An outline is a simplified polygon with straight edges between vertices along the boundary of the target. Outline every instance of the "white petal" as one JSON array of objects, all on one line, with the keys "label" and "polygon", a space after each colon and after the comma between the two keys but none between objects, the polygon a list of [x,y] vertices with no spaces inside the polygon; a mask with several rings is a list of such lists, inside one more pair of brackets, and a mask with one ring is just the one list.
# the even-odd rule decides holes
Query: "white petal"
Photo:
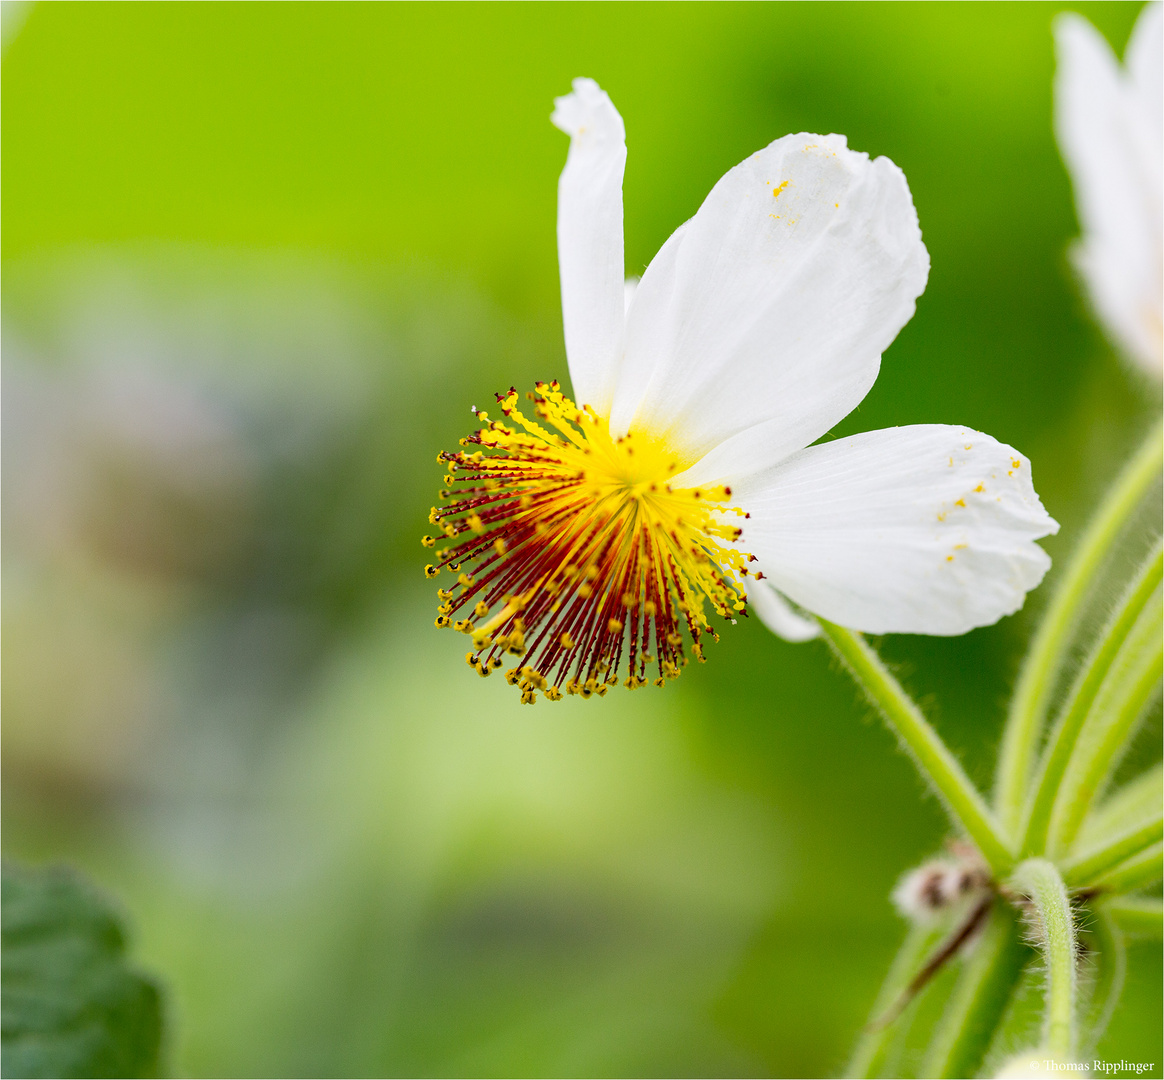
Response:
[{"label": "white petal", "polygon": [[1164,6],[1159,1],[1146,4],[1132,32],[1125,54],[1127,71],[1135,93],[1146,111],[1149,123],[1158,131],[1164,128]]},{"label": "white petal", "polygon": [[746,482],[733,492],[733,501],[749,512],[740,546],[756,555],[764,578],[801,607],[850,628],[873,633],[899,632],[953,635],[993,622],[1021,607],[1026,593],[1040,582],[1051,562],[1033,540],[1058,531],[1058,525],[1046,514],[1032,486],[1030,462],[1015,450],[969,428],[933,424],[874,431],[809,448]]},{"label": "white petal", "polygon": [[1143,15],[1129,52],[1135,66],[1131,79],[1124,74],[1105,40],[1085,19],[1071,13],[1057,17],[1055,27],[1058,61],[1055,82],[1055,118],[1058,141],[1073,182],[1082,238],[1073,255],[1099,320],[1117,345],[1157,380],[1164,374],[1164,340],[1161,335],[1164,245],[1162,216],[1164,135],[1161,125],[1159,54],[1163,48],[1158,11]]},{"label": "white petal", "polygon": [[819,636],[820,630],[818,623],[797,614],[785,600],[765,581],[756,581],[750,578],[747,582],[747,597],[749,609],[756,613],[769,630],[786,641],[797,643],[807,641]]},{"label": "white petal", "polygon": [[571,137],[567,162],[559,180],[557,233],[566,351],[575,400],[579,405],[590,404],[602,415],[609,414],[614,381],[623,347],[624,317],[624,273],[622,185],[626,156],[624,122],[607,95],[592,79],[574,79],[572,93],[556,99],[552,122]]},{"label": "white petal", "polygon": [[647,268],[628,316],[626,349],[610,422],[617,435],[633,426],[649,428],[690,463],[731,438],[739,455],[764,447],[764,463],[811,443],[855,407],[876,380],[880,355],[911,316],[928,274],[928,261],[905,177],[890,161],[847,150],[843,137],[799,134],[780,139],[731,170],[717,184],[693,218],[671,238]]}]

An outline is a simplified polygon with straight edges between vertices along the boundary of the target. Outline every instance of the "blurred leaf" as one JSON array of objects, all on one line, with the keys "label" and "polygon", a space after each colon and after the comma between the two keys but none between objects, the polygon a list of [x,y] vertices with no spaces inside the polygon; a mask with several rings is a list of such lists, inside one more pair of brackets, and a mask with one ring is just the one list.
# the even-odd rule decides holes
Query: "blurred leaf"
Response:
[{"label": "blurred leaf", "polygon": [[3,951],[2,1076],[7,1077],[144,1077],[157,1075],[161,1030],[161,1007],[157,987],[127,967],[124,955],[125,941],[119,921],[107,902],[75,874],[62,868],[34,870],[5,861],[2,876],[2,939]]}]

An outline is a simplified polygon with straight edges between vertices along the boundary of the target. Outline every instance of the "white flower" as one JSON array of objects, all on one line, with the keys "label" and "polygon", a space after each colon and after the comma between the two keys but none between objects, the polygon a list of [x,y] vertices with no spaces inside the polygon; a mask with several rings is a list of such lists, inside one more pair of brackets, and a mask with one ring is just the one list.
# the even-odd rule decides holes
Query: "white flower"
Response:
[{"label": "white flower", "polygon": [[657,662],[659,686],[686,662],[680,631],[686,628],[701,660],[700,634],[711,632],[703,605],[728,618],[745,608],[741,593],[775,632],[803,641],[817,629],[785,601],[859,631],[958,634],[1016,610],[1050,565],[1035,540],[1057,530],[1032,489],[1029,462],[1013,449],[969,428],[931,425],[890,429],[811,446],[860,402],[877,378],[881,353],[911,316],[929,269],[906,179],[889,160],[849,151],[842,136],[786,135],[722,177],[693,218],[670,237],[631,292],[624,283],[621,185],[626,152],[622,119],[594,81],[578,79],[552,118],[573,140],[559,187],[558,237],[567,356],[577,407],[552,384],[538,384],[533,422],[518,412],[516,391],[498,397],[504,416],[462,442],[483,450],[443,455],[457,499],[430,517],[455,542],[427,572],[471,566],[442,597],[438,626],[453,623],[474,638],[468,661],[483,675],[500,665],[502,652],[529,657],[508,675],[531,701],[535,691],[604,692],[625,660],[629,686],[646,685],[646,666]]},{"label": "white flower", "polygon": [[1056,18],[1057,69],[1055,81],[1055,124],[1058,141],[1073,181],[1082,236],[1072,254],[1094,310],[1110,337],[1127,356],[1157,381],[1164,377],[1164,340],[1162,336],[1162,295],[1164,291],[1164,172],[1164,130],[1162,64],[1164,45],[1160,3],[1146,5],[1129,40],[1122,69],[1104,37],[1084,18],[1070,12]]}]

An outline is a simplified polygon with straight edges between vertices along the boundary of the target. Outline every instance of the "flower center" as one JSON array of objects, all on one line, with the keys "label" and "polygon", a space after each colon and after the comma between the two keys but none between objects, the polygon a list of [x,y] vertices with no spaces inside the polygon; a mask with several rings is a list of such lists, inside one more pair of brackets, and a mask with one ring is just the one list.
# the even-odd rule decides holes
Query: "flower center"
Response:
[{"label": "flower center", "polygon": [[[727,515],[749,516],[727,504],[731,489],[675,489],[667,480],[687,466],[639,434],[612,440],[605,420],[565,398],[556,382],[536,384],[537,393],[528,395],[540,424],[518,412],[516,389],[497,397],[505,422],[476,413],[483,427],[460,442],[481,450],[441,453],[437,459],[449,469],[441,499],[451,500],[429,516],[452,542],[425,571],[431,579],[445,569],[458,576],[452,588],[439,590],[438,627],[452,626],[473,639],[466,661],[484,677],[503,666],[503,654],[525,658],[525,663],[506,672],[507,681],[520,687],[523,702],[532,703],[539,689],[552,701],[566,693],[604,695],[625,664],[627,688],[646,686],[653,667],[657,687],[678,676],[686,662],[684,627],[694,655],[702,662],[702,634],[718,639],[705,614],[706,604],[724,618],[745,610],[743,579],[750,556],[729,545],[742,530],[723,521]],[[436,546],[436,538],[424,537],[424,546]]]}]

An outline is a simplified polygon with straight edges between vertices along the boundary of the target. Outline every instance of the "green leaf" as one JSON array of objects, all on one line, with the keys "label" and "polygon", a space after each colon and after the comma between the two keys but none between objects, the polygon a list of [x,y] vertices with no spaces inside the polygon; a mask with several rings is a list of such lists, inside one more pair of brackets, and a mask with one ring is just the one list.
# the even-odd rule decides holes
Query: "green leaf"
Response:
[{"label": "green leaf", "polygon": [[63,868],[31,869],[5,861],[2,871],[2,1029],[0,1073],[4,1077],[144,1077],[157,1075],[161,1032],[161,1006],[158,988],[126,965],[124,932],[108,902],[75,874]]}]

